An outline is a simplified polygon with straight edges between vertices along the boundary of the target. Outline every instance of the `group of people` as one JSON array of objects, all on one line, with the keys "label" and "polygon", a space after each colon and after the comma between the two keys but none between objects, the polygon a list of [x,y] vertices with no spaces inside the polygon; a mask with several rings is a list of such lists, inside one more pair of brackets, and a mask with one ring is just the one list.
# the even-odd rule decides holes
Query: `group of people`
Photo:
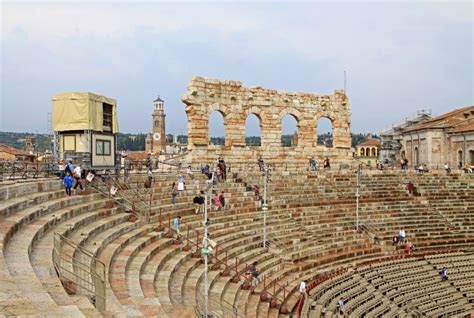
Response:
[{"label": "group of people", "polygon": [[406,253],[408,254],[411,252],[416,250],[415,244],[411,242],[406,239],[406,233],[404,229],[401,229],[399,232],[398,236],[394,236],[392,239],[392,245],[396,251],[397,249],[397,247],[401,244],[405,244],[404,248]]},{"label": "group of people", "polygon": [[61,173],[61,179],[63,180],[66,196],[72,196],[72,189],[76,190],[78,186],[82,191],[83,189],[82,180],[83,176],[83,172],[79,164],[74,165],[72,160],[68,160],[65,165],[62,160],[59,165],[59,169]]}]

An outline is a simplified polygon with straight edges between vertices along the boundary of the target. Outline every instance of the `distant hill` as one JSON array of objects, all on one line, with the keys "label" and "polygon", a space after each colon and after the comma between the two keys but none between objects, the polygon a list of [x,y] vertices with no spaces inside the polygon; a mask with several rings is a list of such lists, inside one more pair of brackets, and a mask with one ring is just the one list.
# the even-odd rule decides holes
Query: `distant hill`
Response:
[{"label": "distant hill", "polygon": [[43,152],[47,149],[51,149],[51,143],[50,136],[45,134],[26,133],[6,132],[0,132],[0,143],[5,144],[12,147],[20,149],[24,149],[25,144],[24,142],[26,137],[32,135],[36,136],[36,140],[37,148],[38,152]]},{"label": "distant hill", "polygon": [[[27,136],[35,135],[37,139],[38,152],[42,152],[47,149],[52,150],[52,146],[50,136],[45,134],[24,133],[8,132],[0,132],[0,143],[8,145],[16,148],[23,149],[24,147],[24,141]],[[136,134],[124,133],[119,133],[117,139],[117,147],[119,151],[125,150],[134,151],[144,151],[146,134],[140,133]],[[328,146],[332,145],[332,134],[328,133],[319,135],[318,136],[318,144],[325,144]],[[362,134],[352,134],[352,147],[355,147],[359,143],[367,138],[368,134]],[[256,136],[246,137],[246,140],[249,144],[256,145],[260,144],[260,137]],[[211,143],[219,145],[224,144],[224,137],[211,137]],[[284,145],[289,145],[291,141],[291,135],[282,135],[282,141]],[[187,136],[179,134],[177,138],[179,143],[187,143]],[[166,137],[169,141],[173,140],[171,133]],[[376,139],[378,135],[372,134]]]}]

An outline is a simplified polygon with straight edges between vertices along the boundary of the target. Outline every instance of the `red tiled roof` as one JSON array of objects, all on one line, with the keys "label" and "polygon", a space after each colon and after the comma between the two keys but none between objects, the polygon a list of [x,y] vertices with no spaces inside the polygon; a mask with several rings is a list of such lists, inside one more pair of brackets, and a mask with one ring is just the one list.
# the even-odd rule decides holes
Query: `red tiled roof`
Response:
[{"label": "red tiled roof", "polygon": [[15,148],[4,144],[0,144],[0,151],[8,153],[14,155],[33,156],[35,156],[28,153],[21,149]]},{"label": "red tiled roof", "polygon": [[[456,129],[457,126],[460,125],[468,119],[470,118],[474,118],[474,106],[470,106],[458,109],[457,109],[434,118],[415,125],[408,128],[403,131],[408,132],[423,130],[428,129],[439,129],[452,128]],[[468,116],[466,119],[466,115]]]},{"label": "red tiled roof", "polygon": [[376,146],[377,147],[381,145],[381,141],[379,139],[373,138],[372,138],[365,140],[358,144],[358,148],[359,147]]}]

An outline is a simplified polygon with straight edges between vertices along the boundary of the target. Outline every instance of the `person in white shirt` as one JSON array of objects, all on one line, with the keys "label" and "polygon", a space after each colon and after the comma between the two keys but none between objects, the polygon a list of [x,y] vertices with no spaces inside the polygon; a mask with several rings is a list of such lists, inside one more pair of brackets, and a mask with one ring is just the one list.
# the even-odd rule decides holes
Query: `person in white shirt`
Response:
[{"label": "person in white shirt", "polygon": [[73,171],[73,175],[76,181],[76,184],[74,186],[74,191],[79,186],[82,191],[83,189],[81,176],[82,172],[80,166],[81,165],[77,165],[74,169]]},{"label": "person in white shirt", "polygon": [[306,281],[302,281],[300,284],[299,289],[300,293],[304,295],[306,294]]},{"label": "person in white shirt", "polygon": [[340,313],[343,314],[344,312],[344,300],[345,299],[341,298],[340,299],[338,302]]},{"label": "person in white shirt", "polygon": [[399,240],[400,242],[404,242],[406,235],[404,229],[401,229],[399,233]]}]

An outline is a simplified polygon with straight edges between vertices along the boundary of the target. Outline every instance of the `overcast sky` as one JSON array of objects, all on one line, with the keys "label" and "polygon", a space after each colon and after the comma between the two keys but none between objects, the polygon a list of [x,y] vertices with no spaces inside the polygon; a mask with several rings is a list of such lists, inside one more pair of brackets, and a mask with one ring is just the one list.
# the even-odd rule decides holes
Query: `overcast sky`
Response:
[{"label": "overcast sky", "polygon": [[474,104],[473,23],[473,2],[382,1],[306,2],[125,2],[19,2],[1,2],[1,86],[0,131],[45,132],[47,125],[47,114],[51,109],[51,96],[68,91],[89,91],[115,98],[118,102],[119,124],[122,132],[148,132],[151,127],[152,103],[159,93],[165,102],[167,132],[185,134],[187,127],[182,96],[190,79],[195,75],[222,79],[241,80],[245,86],[259,86],[287,91],[302,91],[325,94],[343,87],[343,72],[347,70],[347,92],[352,105],[352,132],[377,132],[412,115],[419,109],[431,109],[435,115],[457,108]]}]

